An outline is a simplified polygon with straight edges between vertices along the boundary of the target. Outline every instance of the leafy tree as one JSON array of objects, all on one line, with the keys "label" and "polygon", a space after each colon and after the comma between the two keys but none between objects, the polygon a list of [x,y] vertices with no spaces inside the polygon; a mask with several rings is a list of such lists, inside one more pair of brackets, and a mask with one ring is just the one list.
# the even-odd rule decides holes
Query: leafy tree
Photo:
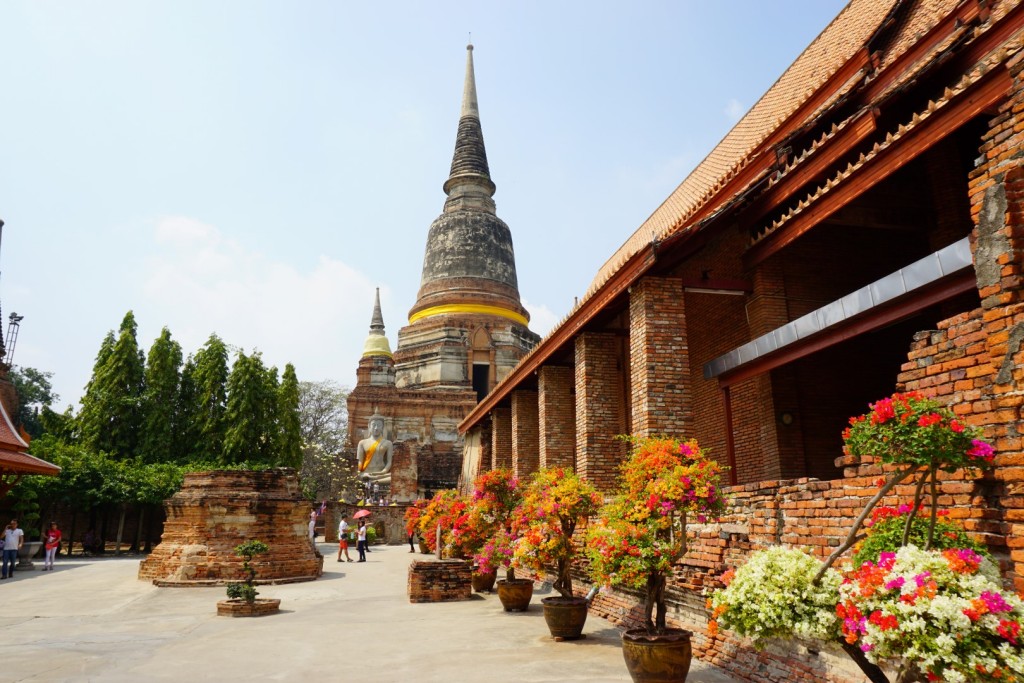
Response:
[{"label": "leafy tree", "polygon": [[24,428],[27,433],[33,438],[39,437],[44,432],[44,426],[40,417],[40,411],[49,406],[60,397],[53,393],[51,382],[53,372],[45,372],[29,367],[22,367],[10,369],[9,377],[15,388],[17,393],[19,404],[18,412],[13,416],[15,424]]},{"label": "leafy tree", "polygon": [[223,456],[226,427],[228,367],[228,350],[223,341],[215,334],[211,334],[207,342],[195,355],[194,367],[188,381],[194,385],[195,399],[190,413],[198,434],[193,448],[189,451],[192,459],[214,462]]},{"label": "leafy tree", "polygon": [[50,434],[62,441],[70,443],[78,439],[78,422],[72,406],[67,406],[63,413],[57,413],[47,406],[43,406],[39,415],[40,424],[44,435]]},{"label": "leafy tree", "polygon": [[239,351],[227,381],[228,400],[226,417],[227,427],[225,433],[223,454],[221,460],[224,465],[245,462],[276,463],[277,440],[276,435],[277,399],[277,385],[276,368],[266,369],[258,351],[249,356]]},{"label": "leafy tree", "polygon": [[176,401],[176,409],[173,414],[174,451],[177,455],[179,462],[187,462],[199,453],[201,444],[198,399],[198,390],[195,376],[196,366],[194,357],[190,355],[184,363],[180,376],[178,395]]},{"label": "leafy tree", "polygon": [[334,382],[327,380],[316,382],[299,382],[299,402],[298,407],[301,435],[304,445],[318,445],[327,453],[339,453],[343,448],[347,435],[347,422],[348,418],[346,404],[348,390]]},{"label": "leafy tree", "polygon": [[129,311],[122,321],[117,339],[112,348],[106,353],[106,341],[97,358],[97,365],[82,402],[82,410],[80,416],[81,435],[85,445],[97,450],[107,451],[117,458],[130,458],[137,453],[142,416],[141,406],[144,381],[144,362],[137,343],[137,327],[133,313]]},{"label": "leafy tree", "polygon": [[140,452],[143,461],[152,463],[172,461],[177,456],[175,435],[180,389],[180,371],[182,363],[182,351],[180,345],[172,339],[169,329],[165,327],[150,349],[145,370],[145,390],[143,396],[143,425]]},{"label": "leafy tree", "polygon": [[346,402],[348,390],[332,381],[299,382],[299,406],[298,411],[302,442],[303,459],[300,475],[304,495],[311,500],[325,497],[335,499],[342,497],[347,491],[355,490],[357,481],[354,464],[344,459],[342,453],[347,435],[347,415]]},{"label": "leafy tree", "polygon": [[299,413],[300,395],[299,385],[293,364],[287,363],[285,368],[278,391],[278,404],[277,408],[278,426],[278,459],[281,465],[297,469],[301,468],[303,459],[301,430]]}]

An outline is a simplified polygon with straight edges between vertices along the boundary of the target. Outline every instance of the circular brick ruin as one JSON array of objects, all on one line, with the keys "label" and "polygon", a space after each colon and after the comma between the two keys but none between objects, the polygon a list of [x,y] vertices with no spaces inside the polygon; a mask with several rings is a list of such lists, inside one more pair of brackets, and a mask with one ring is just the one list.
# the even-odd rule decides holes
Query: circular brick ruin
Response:
[{"label": "circular brick ruin", "polygon": [[140,565],[139,580],[150,580],[158,586],[220,585],[246,579],[242,569],[243,559],[234,553],[235,546],[250,540],[260,540],[268,545],[269,551],[252,559],[257,584],[297,582],[316,579],[322,572],[323,558],[309,541],[308,530],[310,503],[302,497],[297,476],[293,468],[260,471],[219,470],[187,473],[181,490],[165,502],[167,518],[160,543]]}]

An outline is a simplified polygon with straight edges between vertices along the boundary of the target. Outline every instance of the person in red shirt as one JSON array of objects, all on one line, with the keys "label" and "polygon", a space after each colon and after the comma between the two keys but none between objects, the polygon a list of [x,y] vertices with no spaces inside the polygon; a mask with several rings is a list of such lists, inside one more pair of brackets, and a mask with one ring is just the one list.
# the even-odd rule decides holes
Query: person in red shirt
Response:
[{"label": "person in red shirt", "polygon": [[49,529],[45,532],[44,537],[45,558],[43,570],[53,570],[53,561],[59,546],[62,534],[56,522],[51,522]]}]

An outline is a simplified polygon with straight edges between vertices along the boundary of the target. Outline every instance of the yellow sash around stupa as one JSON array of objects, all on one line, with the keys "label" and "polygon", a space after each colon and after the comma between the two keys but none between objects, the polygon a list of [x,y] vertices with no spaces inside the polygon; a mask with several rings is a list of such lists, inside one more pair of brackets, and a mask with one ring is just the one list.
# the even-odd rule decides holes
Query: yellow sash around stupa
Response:
[{"label": "yellow sash around stupa", "polygon": [[358,468],[360,472],[365,471],[371,460],[381,441],[379,438],[378,440],[373,443],[366,449],[364,457]]}]

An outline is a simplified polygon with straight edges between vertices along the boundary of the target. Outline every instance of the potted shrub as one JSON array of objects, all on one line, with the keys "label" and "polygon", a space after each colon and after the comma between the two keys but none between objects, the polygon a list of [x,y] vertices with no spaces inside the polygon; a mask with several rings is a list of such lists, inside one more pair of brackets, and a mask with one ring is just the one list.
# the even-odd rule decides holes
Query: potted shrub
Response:
[{"label": "potted shrub", "polygon": [[[872,457],[889,467],[887,476],[878,480],[879,492],[867,502],[842,545],[824,562],[793,549],[772,548],[754,553],[741,568],[722,577],[727,587],[711,595],[712,616],[723,626],[752,639],[757,648],[773,638],[799,636],[834,642],[844,650],[873,683],[945,680],[1011,680],[1024,674],[1024,649],[1019,635],[1024,612],[1017,596],[1003,592],[997,571],[971,539],[938,509],[937,473],[989,466],[995,454],[991,446],[978,438],[978,431],[962,423],[947,408],[917,393],[899,393],[871,404],[869,413],[853,418],[843,435],[846,454]],[[898,482],[916,479],[911,500],[895,508],[876,507]],[[831,567],[850,548],[857,550],[852,564],[842,575]],[[918,514],[928,508],[927,518]]]},{"label": "potted shrub", "polygon": [[574,538],[578,524],[596,513],[602,503],[602,496],[594,486],[571,471],[560,467],[543,469],[535,473],[523,493],[523,501],[515,511],[514,526],[519,536],[514,551],[514,560],[520,566],[540,571],[552,567],[556,577],[552,587],[559,593],[559,597],[549,597],[542,600],[545,619],[553,637],[558,641],[580,638],[587,614],[588,599],[574,596],[571,576],[572,560],[576,553],[576,542]]},{"label": "potted shrub", "polygon": [[256,570],[252,563],[254,557],[268,552],[269,548],[267,544],[258,540],[250,540],[235,547],[235,554],[243,558],[242,568],[246,578],[241,582],[229,582],[226,589],[228,600],[218,602],[218,615],[229,616],[253,616],[277,612],[280,604],[280,599],[257,599],[258,592],[255,586]]},{"label": "potted shrub", "polygon": [[492,591],[496,580],[498,563],[490,561],[496,559],[493,543],[487,551],[488,560],[482,565],[478,558],[484,551],[485,545],[492,540],[499,529],[503,529],[508,525],[511,512],[519,500],[518,481],[508,469],[501,468],[483,473],[475,479],[466,515],[461,521],[462,529],[456,529],[456,535],[467,535],[471,542],[463,542],[465,548],[474,561],[472,580],[474,592]]},{"label": "potted shrub", "polygon": [[499,468],[482,474],[475,480],[472,501],[474,514],[480,525],[483,542],[474,556],[478,574],[497,574],[498,569],[505,568],[505,578],[496,582],[499,599],[505,611],[519,612],[527,610],[532,597],[533,579],[516,579],[513,561],[513,550],[515,539],[512,530],[513,515],[522,498],[519,482],[510,470]]},{"label": "potted shrub", "polygon": [[641,591],[644,597],[644,627],[623,632],[623,652],[629,672],[635,681],[649,680],[651,667],[658,672],[655,680],[685,680],[691,660],[690,631],[666,627],[665,582],[686,549],[686,525],[691,516],[702,522],[719,514],[725,506],[719,484],[722,468],[707,456],[695,440],[683,441],[670,437],[630,438],[632,452],[622,467],[621,489],[617,496],[602,508],[596,523],[590,525],[586,538],[591,573],[596,583]]}]

